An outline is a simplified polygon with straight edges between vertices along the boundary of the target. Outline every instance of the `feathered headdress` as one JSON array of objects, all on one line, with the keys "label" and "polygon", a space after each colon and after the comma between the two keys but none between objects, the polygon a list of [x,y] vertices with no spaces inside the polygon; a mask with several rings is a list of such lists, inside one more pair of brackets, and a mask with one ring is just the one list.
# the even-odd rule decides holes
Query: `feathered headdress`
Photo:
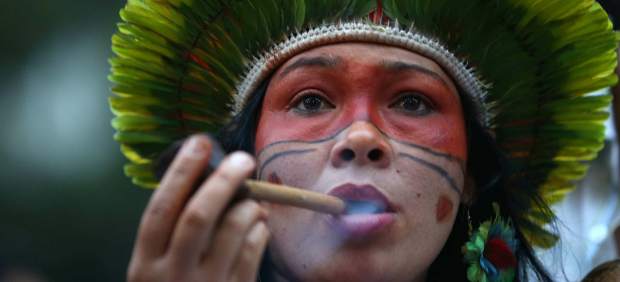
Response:
[{"label": "feathered headdress", "polygon": [[[389,0],[129,0],[120,13],[122,20],[112,40],[115,57],[110,60],[114,95],[109,102],[115,117],[111,123],[117,131],[114,137],[121,145],[122,152],[130,160],[124,172],[142,187],[156,187],[152,164],[161,151],[174,141],[196,132],[215,131],[228,121],[233,113],[239,110],[257,84],[287,58],[309,48],[341,41],[367,41],[397,46],[421,53],[433,59],[451,75],[457,85],[477,102],[479,120],[493,135],[515,170],[506,187],[515,204],[522,212],[516,222],[533,245],[550,247],[556,238],[541,227],[553,216],[536,209],[529,196],[537,192],[547,203],[554,203],[574,188],[574,181],[582,177],[587,169],[586,161],[593,159],[602,146],[606,108],[611,98],[607,95],[588,95],[593,91],[616,84],[615,76],[617,37],[606,14],[594,0],[413,0],[407,1]],[[528,181],[527,189],[517,183],[524,179]]]}]

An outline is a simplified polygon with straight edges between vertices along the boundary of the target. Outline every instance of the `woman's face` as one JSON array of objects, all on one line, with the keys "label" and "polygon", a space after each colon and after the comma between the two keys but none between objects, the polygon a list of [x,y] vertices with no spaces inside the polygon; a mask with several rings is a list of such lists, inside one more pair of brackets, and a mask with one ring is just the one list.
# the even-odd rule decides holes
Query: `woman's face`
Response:
[{"label": "woman's face", "polygon": [[316,48],[293,57],[278,69],[272,77],[262,106],[255,145],[259,164],[258,178],[336,196],[346,200],[350,208],[347,214],[337,217],[292,207],[272,204],[268,224],[273,234],[269,249],[277,274],[290,279],[311,281],[347,279],[361,281],[402,281],[423,280],[427,269],[439,253],[451,231],[464,186],[467,145],[462,108],[456,88],[448,75],[435,63],[426,57],[398,48],[372,44],[344,43]]}]

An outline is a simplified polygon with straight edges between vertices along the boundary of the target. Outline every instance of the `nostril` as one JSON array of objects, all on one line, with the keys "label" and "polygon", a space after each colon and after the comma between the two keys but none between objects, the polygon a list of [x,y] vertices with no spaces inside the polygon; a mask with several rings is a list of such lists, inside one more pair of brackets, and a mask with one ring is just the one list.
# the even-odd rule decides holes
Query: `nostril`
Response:
[{"label": "nostril", "polygon": [[349,149],[345,149],[340,152],[340,158],[345,161],[350,161],[354,159],[355,157],[355,153],[353,150]]},{"label": "nostril", "polygon": [[381,150],[377,149],[374,149],[370,151],[367,156],[368,156],[368,159],[372,161],[377,161],[381,159],[383,155],[383,153]]}]

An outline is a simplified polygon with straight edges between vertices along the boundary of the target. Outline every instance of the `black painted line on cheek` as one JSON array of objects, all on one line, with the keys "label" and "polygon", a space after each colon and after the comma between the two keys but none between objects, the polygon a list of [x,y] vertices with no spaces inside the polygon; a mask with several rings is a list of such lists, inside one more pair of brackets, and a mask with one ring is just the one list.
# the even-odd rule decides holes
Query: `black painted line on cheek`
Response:
[{"label": "black painted line on cheek", "polygon": [[427,147],[417,144],[404,141],[395,139],[388,136],[388,138],[389,138],[399,143],[413,148],[422,150],[432,155],[444,158],[454,162],[458,162],[461,166],[464,162],[465,161],[453,155],[446,153],[441,152],[434,150],[429,147]]},{"label": "black painted line on cheek", "polygon": [[389,135],[383,131],[381,129],[377,128],[382,135],[391,140],[400,144],[424,151],[435,156],[441,157],[449,160],[450,161],[456,162],[460,165],[463,170],[464,165],[465,161],[451,154],[438,151],[435,150],[429,147],[428,147],[414,143],[408,142],[403,140],[397,139]]},{"label": "black painted line on cheek", "polygon": [[411,155],[404,153],[399,153],[399,157],[400,156],[407,158],[425,166],[429,168],[437,173],[449,183],[450,187],[460,195],[461,195],[461,192],[454,180],[445,169],[438,165],[433,163]]},{"label": "black painted line on cheek", "polygon": [[270,163],[276,159],[282,157],[298,154],[304,154],[309,152],[316,151],[316,149],[306,149],[302,150],[292,150],[284,151],[277,153],[270,157],[264,162],[261,164],[258,170],[259,171],[257,175],[258,179],[262,179],[262,175],[265,167]]},{"label": "black painted line on cheek", "polygon": [[295,139],[291,140],[287,140],[277,141],[269,144],[264,147],[258,152],[257,157],[261,157],[259,156],[266,150],[274,146],[284,144],[292,144],[296,143],[307,144],[316,144],[329,141],[335,139],[338,135],[351,126],[352,123],[351,123],[336,131],[336,133],[322,139],[314,140],[310,141],[296,140]]},{"label": "black painted line on cheek", "polygon": [[[383,131],[379,128],[375,126],[376,129],[386,138],[393,141],[398,143],[412,148],[421,150],[435,156],[441,157],[447,159],[448,161],[455,162],[458,164],[464,175],[465,173],[465,161],[451,154],[446,153],[435,150],[429,147],[397,139],[389,135]],[[316,144],[328,141],[334,139],[341,133],[350,127],[354,123],[350,123],[337,131],[337,132],[325,138],[316,140],[309,141],[297,140],[284,140],[271,143],[265,146],[257,155],[259,157],[266,150],[274,146],[282,144],[292,144],[296,143],[309,144]],[[373,122],[367,121],[371,123]]]}]

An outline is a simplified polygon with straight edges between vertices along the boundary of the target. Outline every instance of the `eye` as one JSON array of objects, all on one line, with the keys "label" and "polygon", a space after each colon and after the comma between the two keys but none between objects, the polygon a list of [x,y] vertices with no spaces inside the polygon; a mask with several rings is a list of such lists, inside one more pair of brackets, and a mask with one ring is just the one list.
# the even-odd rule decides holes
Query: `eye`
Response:
[{"label": "eye", "polygon": [[428,114],[432,112],[432,108],[431,103],[426,100],[421,94],[413,93],[407,93],[402,95],[393,103],[389,107],[408,114],[418,116],[423,116]]},{"label": "eye", "polygon": [[320,95],[316,94],[306,94],[300,96],[293,105],[293,109],[298,112],[304,114],[310,114],[320,112],[335,107],[327,101],[327,99]]}]

